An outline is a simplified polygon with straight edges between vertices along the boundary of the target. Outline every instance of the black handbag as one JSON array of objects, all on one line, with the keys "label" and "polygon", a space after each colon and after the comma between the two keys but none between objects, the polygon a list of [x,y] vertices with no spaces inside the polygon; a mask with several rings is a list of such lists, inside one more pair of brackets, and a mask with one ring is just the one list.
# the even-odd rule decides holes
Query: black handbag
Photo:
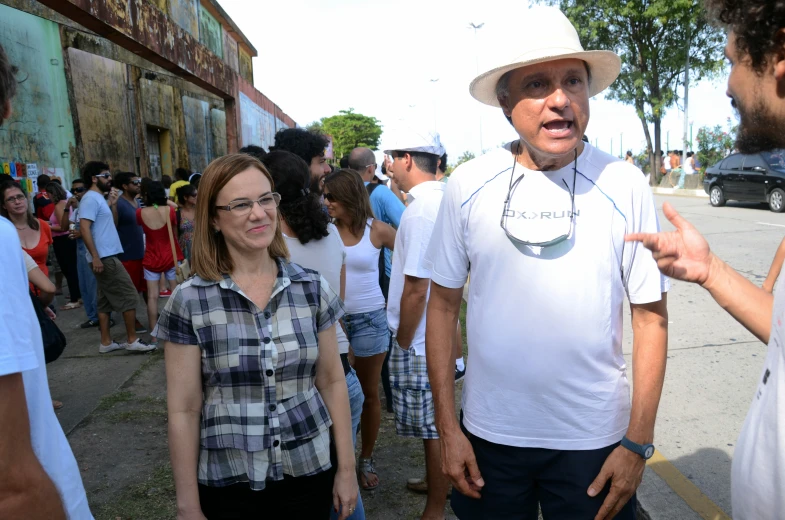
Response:
[{"label": "black handbag", "polygon": [[30,291],[30,295],[40,326],[46,365],[58,359],[64,350],[67,344],[66,337],[52,319],[47,316],[43,306],[39,299]]}]

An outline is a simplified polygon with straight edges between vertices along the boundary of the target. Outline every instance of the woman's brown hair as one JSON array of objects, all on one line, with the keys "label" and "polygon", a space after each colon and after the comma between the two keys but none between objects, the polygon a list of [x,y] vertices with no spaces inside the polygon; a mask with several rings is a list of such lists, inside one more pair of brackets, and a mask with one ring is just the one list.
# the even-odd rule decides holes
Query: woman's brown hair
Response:
[{"label": "woman's brown hair", "polygon": [[[6,193],[10,190],[15,189],[20,191],[24,196],[24,192],[19,185],[13,182],[8,182],[0,186],[0,215],[10,220],[9,214],[5,208],[6,198]],[[37,231],[40,227],[39,223],[39,219],[36,218],[31,211],[31,205],[29,200],[26,215],[27,224],[30,228]]]},{"label": "woman's brown hair", "polygon": [[373,219],[374,215],[370,203],[368,192],[360,175],[357,171],[350,169],[341,169],[326,176],[324,184],[329,190],[335,201],[343,205],[349,216],[348,226],[353,235],[362,235],[368,219]]},{"label": "woman's brown hair", "polygon": [[[234,266],[223,236],[220,232],[215,232],[213,224],[217,214],[216,204],[217,196],[227,183],[235,176],[250,168],[254,168],[263,173],[274,191],[274,183],[268,171],[258,159],[245,154],[230,154],[214,160],[205,169],[202,176],[195,211],[195,215],[192,260],[193,271],[203,279],[216,281],[222,279],[224,275],[232,272]],[[282,234],[280,222],[280,213],[277,213],[275,235],[267,249],[270,257],[288,259],[289,252]]]}]

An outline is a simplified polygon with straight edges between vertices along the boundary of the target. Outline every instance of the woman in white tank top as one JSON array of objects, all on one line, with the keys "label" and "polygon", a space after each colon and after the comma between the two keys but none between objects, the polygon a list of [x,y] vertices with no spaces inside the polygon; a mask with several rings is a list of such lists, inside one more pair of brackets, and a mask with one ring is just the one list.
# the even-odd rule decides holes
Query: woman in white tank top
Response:
[{"label": "woman in white tank top", "polygon": [[344,321],[348,338],[355,356],[355,368],[365,396],[361,421],[362,444],[359,462],[360,484],[366,490],[376,489],[379,482],[372,457],[381,419],[381,407],[378,388],[383,363],[389,347],[390,335],[386,317],[386,304],[379,283],[379,258],[381,246],[393,250],[395,239],[395,229],[380,221],[374,219],[368,194],[361,177],[356,171],[343,169],[325,177],[324,194],[325,205],[337,228],[346,250],[345,316]]}]

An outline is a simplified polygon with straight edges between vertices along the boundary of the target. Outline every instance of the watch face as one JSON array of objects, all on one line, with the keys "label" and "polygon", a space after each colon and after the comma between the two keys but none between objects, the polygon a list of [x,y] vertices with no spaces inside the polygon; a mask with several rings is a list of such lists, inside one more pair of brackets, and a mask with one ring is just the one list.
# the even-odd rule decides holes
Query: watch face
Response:
[{"label": "watch face", "polygon": [[650,445],[646,449],[644,455],[645,458],[648,459],[652,457],[654,452],[654,447]]}]

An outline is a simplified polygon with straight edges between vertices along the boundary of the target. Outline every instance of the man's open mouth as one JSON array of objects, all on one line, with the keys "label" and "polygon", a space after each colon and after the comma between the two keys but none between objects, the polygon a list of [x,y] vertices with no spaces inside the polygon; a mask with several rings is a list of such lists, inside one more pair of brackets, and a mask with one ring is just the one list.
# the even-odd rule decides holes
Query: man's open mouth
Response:
[{"label": "man's open mouth", "polygon": [[560,120],[558,121],[552,121],[544,124],[543,127],[548,133],[554,136],[562,136],[570,134],[573,126],[573,122],[565,120]]}]

